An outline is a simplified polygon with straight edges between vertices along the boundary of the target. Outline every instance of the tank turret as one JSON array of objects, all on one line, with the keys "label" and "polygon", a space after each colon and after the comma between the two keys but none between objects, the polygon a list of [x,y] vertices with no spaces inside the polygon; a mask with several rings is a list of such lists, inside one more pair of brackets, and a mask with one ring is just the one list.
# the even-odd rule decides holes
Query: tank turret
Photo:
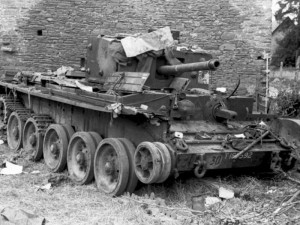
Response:
[{"label": "tank turret", "polygon": [[[131,42],[131,37],[92,36],[89,40],[87,51],[86,69],[87,73],[86,77],[90,81],[98,83],[102,83],[114,73],[121,72],[150,73],[146,81],[145,85],[152,89],[156,89],[169,88],[176,77],[180,77],[189,80],[189,84],[187,88],[192,88],[203,87],[198,82],[198,71],[216,70],[220,66],[220,62],[216,59],[212,59],[212,55],[201,49],[192,48],[173,43],[166,37],[169,42],[168,46],[163,40],[153,41],[156,45],[152,44],[153,49],[145,52],[142,51],[149,46],[140,46],[138,39]],[[149,41],[148,35],[146,39],[144,36],[142,43]],[[167,33],[162,37],[168,36]],[[149,36],[152,37],[150,32]]]}]

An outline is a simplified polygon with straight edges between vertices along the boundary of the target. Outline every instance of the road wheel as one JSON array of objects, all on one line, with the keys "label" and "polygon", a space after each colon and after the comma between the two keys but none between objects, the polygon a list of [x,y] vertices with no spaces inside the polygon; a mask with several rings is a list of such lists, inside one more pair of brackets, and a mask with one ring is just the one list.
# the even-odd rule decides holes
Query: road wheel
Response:
[{"label": "road wheel", "polygon": [[129,161],[128,157],[127,152],[123,144],[116,138],[108,138],[101,141],[97,148],[95,155],[94,165],[95,177],[97,188],[106,193],[114,196],[118,196],[124,193],[125,190],[128,183],[129,171]]},{"label": "road wheel", "polygon": [[103,140],[101,136],[96,132],[88,132],[92,137],[95,143],[96,147],[97,147],[99,143]]},{"label": "road wheel", "polygon": [[87,184],[93,180],[94,174],[94,168],[93,161],[96,148],[95,142],[91,134],[87,132],[76,132],[72,137],[69,144],[68,149],[67,160],[68,170],[71,178],[75,183],[80,184]]},{"label": "road wheel", "polygon": [[65,129],[62,125],[58,124],[51,124],[46,131],[44,139],[43,148],[43,152],[45,163],[50,169],[51,171],[56,172],[60,172],[64,170],[66,166],[67,151],[69,139],[68,140],[68,135]]},{"label": "road wheel", "polygon": [[68,138],[69,141],[75,132],[72,126],[68,124],[62,124],[62,125],[64,128],[67,134]]},{"label": "road wheel", "polygon": [[7,139],[8,145],[11,150],[18,150],[22,147],[22,143],[23,129],[25,122],[26,121],[28,117],[27,114],[15,112],[12,112],[9,117],[7,127]]},{"label": "road wheel", "polygon": [[156,183],[162,183],[170,176],[172,164],[171,163],[171,157],[170,153],[168,149],[163,143],[159,142],[154,142],[154,143],[158,149],[162,160],[162,168],[161,173],[158,180],[157,179]]},{"label": "road wheel", "polygon": [[134,164],[135,172],[138,178],[142,183],[149,184],[154,183],[158,180],[161,173],[162,167],[162,161],[159,150],[158,149],[155,144],[154,144],[150,142],[143,142],[138,145],[138,146],[135,152],[134,159]]},{"label": "road wheel", "polygon": [[134,157],[135,149],[136,149],[132,142],[125,138],[118,138],[121,142],[126,150],[129,162],[129,176],[127,185],[125,189],[125,192],[133,193],[137,185],[138,181],[138,179],[135,173],[134,166]]},{"label": "road wheel", "polygon": [[32,154],[33,160],[37,161],[41,159],[43,155],[43,145],[44,135],[47,128],[52,121],[52,120],[49,116],[45,115],[46,116],[40,115],[34,115],[26,121],[23,131],[23,148],[27,151],[31,152]]}]

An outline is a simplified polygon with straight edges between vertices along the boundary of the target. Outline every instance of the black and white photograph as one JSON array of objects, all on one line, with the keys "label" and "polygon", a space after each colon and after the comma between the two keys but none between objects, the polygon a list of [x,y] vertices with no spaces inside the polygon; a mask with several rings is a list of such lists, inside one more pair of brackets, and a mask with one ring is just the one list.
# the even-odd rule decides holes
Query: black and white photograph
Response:
[{"label": "black and white photograph", "polygon": [[0,0],[0,225],[266,225],[300,225],[300,0],[81,0]]}]

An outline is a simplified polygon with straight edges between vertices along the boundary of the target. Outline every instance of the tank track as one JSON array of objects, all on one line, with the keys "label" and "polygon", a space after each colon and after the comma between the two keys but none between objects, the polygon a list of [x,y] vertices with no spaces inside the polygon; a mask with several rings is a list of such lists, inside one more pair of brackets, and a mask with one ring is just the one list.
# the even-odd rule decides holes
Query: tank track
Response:
[{"label": "tank track", "polygon": [[0,115],[1,119],[4,124],[7,124],[9,116],[14,111],[18,111],[16,112],[21,113],[23,117],[23,112],[27,111],[27,114],[29,114],[29,110],[24,107],[24,106],[19,99],[15,99],[12,97],[11,97],[4,95],[0,95]]},{"label": "tank track", "polygon": [[[31,159],[35,161],[39,160],[42,158],[43,152],[43,142],[44,136],[48,127],[53,121],[51,117],[47,115],[40,115],[32,114],[29,119],[26,120],[23,130],[23,147],[26,151],[30,149],[31,155]],[[32,130],[32,126],[35,126],[34,131]]]},{"label": "tank track", "polygon": [[46,129],[47,129],[49,125],[53,123],[53,121],[51,117],[47,115],[39,115],[33,114],[32,116],[31,114],[31,119],[32,117],[35,121],[37,125],[37,132],[43,134],[44,136]]}]

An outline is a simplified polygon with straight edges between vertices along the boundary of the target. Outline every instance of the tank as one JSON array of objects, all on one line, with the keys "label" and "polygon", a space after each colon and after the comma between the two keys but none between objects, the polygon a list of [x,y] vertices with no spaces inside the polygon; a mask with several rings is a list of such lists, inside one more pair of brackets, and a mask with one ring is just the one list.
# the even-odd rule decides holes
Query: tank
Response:
[{"label": "tank", "polygon": [[[9,148],[16,151],[23,148],[31,154],[33,160],[37,161],[43,158],[49,169],[54,172],[61,172],[67,168],[71,179],[79,185],[87,184],[95,179],[97,188],[107,194],[117,196],[126,192],[133,193],[139,181],[145,184],[161,183],[185,173],[190,172],[200,179],[206,175],[207,171],[231,169],[239,170],[243,168],[250,170],[288,170],[294,166],[296,159],[294,152],[296,147],[289,144],[291,140],[299,140],[289,131],[291,124],[299,130],[299,120],[277,119],[273,116],[253,113],[253,98],[244,96],[220,95],[207,89],[207,85],[199,82],[203,73],[213,74],[223,64],[204,51],[182,46],[173,40],[172,33],[167,29],[159,29],[149,33],[135,36],[126,35],[106,36],[91,36],[88,42],[84,72],[77,71],[36,73],[21,71],[13,78],[6,77],[0,81],[2,121],[7,125],[7,139]],[[273,121],[270,126],[267,121]]]}]

